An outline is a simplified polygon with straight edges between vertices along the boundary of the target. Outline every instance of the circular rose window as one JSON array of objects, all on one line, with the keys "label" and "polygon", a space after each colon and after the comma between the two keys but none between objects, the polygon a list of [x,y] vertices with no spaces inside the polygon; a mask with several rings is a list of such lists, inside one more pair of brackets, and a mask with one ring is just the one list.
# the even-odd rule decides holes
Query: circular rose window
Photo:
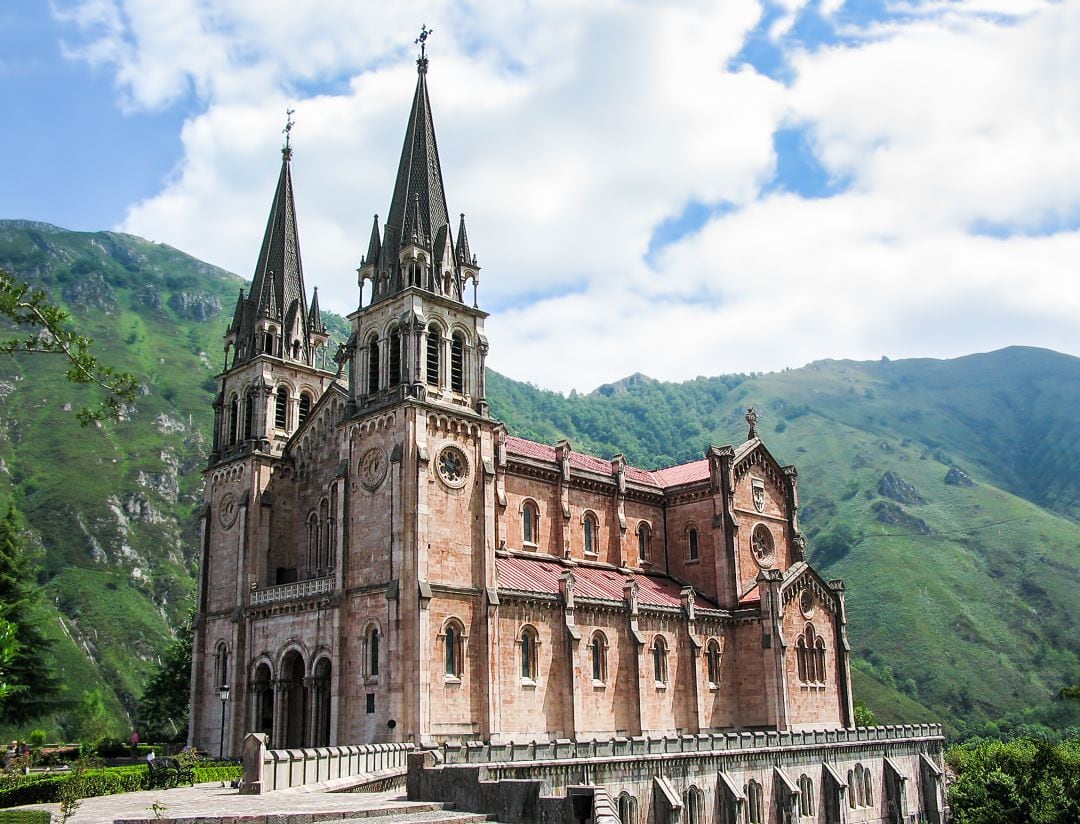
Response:
[{"label": "circular rose window", "polygon": [[768,527],[763,524],[759,524],[753,529],[751,540],[751,551],[756,562],[763,567],[771,567],[775,561],[775,550],[773,537]]},{"label": "circular rose window", "polygon": [[443,482],[452,487],[460,487],[464,485],[468,472],[468,465],[466,457],[462,451],[455,446],[447,446],[439,453],[437,461],[437,468],[439,475]]},{"label": "circular rose window", "polygon": [[809,588],[804,588],[800,596],[800,609],[804,617],[809,618],[813,616],[815,609],[815,603],[813,594]]}]

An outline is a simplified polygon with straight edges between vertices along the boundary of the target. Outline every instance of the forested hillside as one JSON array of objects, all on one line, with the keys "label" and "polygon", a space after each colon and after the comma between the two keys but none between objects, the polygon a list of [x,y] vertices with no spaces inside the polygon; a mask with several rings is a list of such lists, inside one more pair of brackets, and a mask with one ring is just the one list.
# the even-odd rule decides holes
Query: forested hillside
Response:
[{"label": "forested hillside", "polygon": [[[857,659],[856,691],[885,721],[947,717],[956,729],[1012,713],[1076,724],[1052,698],[1061,685],[1080,681],[1080,440],[1080,359],[1042,350],[1014,348],[947,361],[818,362],[781,373],[711,377],[675,384],[636,375],[585,395],[564,397],[491,373],[488,384],[492,410],[516,434],[551,443],[565,436],[579,449],[606,456],[622,451],[636,465],[653,468],[700,457],[708,444],[736,443],[746,432],[742,415],[749,404],[760,410],[760,433],[780,460],[798,465],[803,521],[812,560],[829,576],[847,579],[851,638]],[[25,515],[47,597],[42,616],[73,704],[48,723],[71,738],[107,725],[118,734],[186,606],[193,587],[197,520],[221,338],[243,280],[166,246],[115,233],[77,233],[20,221],[0,221],[0,266],[41,288],[70,312],[107,362],[139,376],[142,391],[121,422],[83,429],[73,417],[85,391],[64,382],[64,365],[41,355],[0,360],[0,495]]]}]

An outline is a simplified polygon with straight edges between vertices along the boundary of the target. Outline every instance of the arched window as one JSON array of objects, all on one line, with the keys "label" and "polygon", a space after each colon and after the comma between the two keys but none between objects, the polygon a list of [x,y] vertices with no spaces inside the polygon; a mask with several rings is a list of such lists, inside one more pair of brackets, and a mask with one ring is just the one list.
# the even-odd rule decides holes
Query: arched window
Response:
[{"label": "arched window", "polygon": [[659,685],[666,685],[668,681],[667,648],[666,642],[663,636],[658,635],[655,639],[652,650],[654,674],[654,681]]},{"label": "arched window", "polygon": [[538,670],[538,639],[536,630],[532,627],[527,626],[522,629],[520,636],[520,651],[521,679],[532,682],[537,680]]},{"label": "arched window", "polygon": [[401,340],[399,331],[396,327],[389,333],[388,346],[388,386],[395,386],[399,384],[401,380]]},{"label": "arched window", "polygon": [[591,513],[586,513],[583,520],[584,552],[589,555],[593,555],[597,554],[596,543],[597,545],[597,524],[596,517]]},{"label": "arched window", "polygon": [[380,374],[379,351],[378,338],[373,334],[369,339],[367,346],[368,360],[368,393],[371,394],[378,392],[380,383]]},{"label": "arched window", "polygon": [[618,813],[621,824],[637,824],[638,806],[636,798],[624,792],[618,796]]},{"label": "arched window", "polygon": [[274,337],[272,331],[266,331],[263,340],[263,352],[270,355],[274,355]]},{"label": "arched window", "polygon": [[429,325],[427,332],[426,351],[426,383],[431,386],[440,386],[440,354],[442,342],[440,327],[434,323]]},{"label": "arched window", "polygon": [[869,769],[863,769],[863,798],[865,805],[872,807],[874,803],[873,798],[872,776]]},{"label": "arched window", "polygon": [[377,626],[373,625],[368,630],[366,641],[366,662],[367,676],[373,678],[379,676],[380,640],[380,634]]},{"label": "arched window", "polygon": [[294,360],[299,360],[300,356],[301,345],[299,340],[294,340],[292,346],[292,356]]},{"label": "arched window", "polygon": [[318,545],[319,535],[319,529],[318,516],[316,512],[310,512],[307,522],[307,564],[309,571],[313,570],[317,567],[319,549]]},{"label": "arched window", "polygon": [[644,562],[648,561],[649,555],[650,533],[650,528],[647,522],[643,521],[639,524],[637,533],[638,539],[638,547],[639,561]]},{"label": "arched window", "polygon": [[686,820],[687,824],[704,824],[705,818],[704,792],[695,786],[691,786],[686,793],[685,804],[687,815]]},{"label": "arched window", "polygon": [[763,801],[762,786],[757,782],[752,780],[746,785],[747,809],[747,816],[748,824],[764,824]]},{"label": "arched window", "polygon": [[815,814],[815,801],[813,781],[808,775],[804,774],[799,777],[799,787],[800,791],[799,804],[799,811],[800,817],[813,817]]},{"label": "arched window", "polygon": [[607,645],[606,638],[602,632],[597,631],[593,636],[589,646],[591,660],[592,678],[595,684],[603,684],[607,679],[607,664],[606,660],[607,652]]},{"label": "arched window", "polygon": [[848,788],[853,797],[855,806],[860,807],[866,806],[864,791],[865,793],[865,772],[862,764],[857,764],[854,773],[854,788]]},{"label": "arched window", "polygon": [[331,494],[329,502],[329,511],[327,519],[327,566],[333,569],[336,565],[337,531],[337,484],[331,486]]},{"label": "arched window", "polygon": [[721,651],[719,642],[715,639],[711,639],[708,643],[706,649],[708,682],[711,687],[715,687],[719,686],[721,679]]},{"label": "arched window", "polygon": [[224,641],[219,641],[216,647],[215,654],[215,687],[228,684],[229,655],[227,646]]},{"label": "arched window", "polygon": [[463,672],[463,633],[461,625],[452,619],[446,623],[444,631],[444,647],[445,677],[453,679],[461,679]]},{"label": "arched window", "polygon": [[691,527],[688,531],[687,535],[688,547],[688,560],[693,561],[699,560],[698,534],[695,527]]},{"label": "arched window", "polygon": [[307,392],[302,392],[299,399],[298,420],[298,426],[303,426],[307,421],[312,405],[312,396]]},{"label": "arched window", "polygon": [[798,638],[796,644],[796,653],[798,676],[799,680],[804,683],[821,684],[825,683],[825,647],[824,640],[817,635],[812,625],[807,624],[804,631]]},{"label": "arched window", "polygon": [[239,400],[237,396],[233,395],[230,401],[229,406],[228,439],[228,444],[234,444],[237,442],[239,433]]},{"label": "arched window", "polygon": [[287,429],[288,391],[286,387],[279,387],[276,393],[275,400],[275,427],[278,429]]},{"label": "arched window", "polygon": [[317,567],[321,570],[321,574],[326,574],[330,564],[329,554],[330,540],[330,532],[329,501],[324,498],[320,503],[319,511],[320,513],[319,521],[320,525],[319,552]]},{"label": "arched window", "polygon": [[526,501],[523,505],[521,510],[522,518],[522,539],[524,545],[534,547],[537,545],[539,536],[539,514],[536,504],[531,501]]},{"label": "arched window", "polygon": [[254,435],[254,426],[255,404],[256,395],[254,391],[250,389],[245,393],[244,412],[244,439],[251,439]]},{"label": "arched window", "polygon": [[848,796],[849,808],[855,809],[857,805],[856,790],[856,785],[855,774],[853,770],[848,770],[847,776],[848,782]]},{"label": "arched window", "polygon": [[817,683],[824,684],[826,680],[825,653],[825,646],[824,641],[820,636],[816,639],[814,650],[815,670],[815,674],[817,678]]},{"label": "arched window", "polygon": [[452,337],[451,352],[451,388],[453,392],[460,393],[464,393],[465,389],[464,378],[464,353],[465,343],[463,334],[455,331]]}]

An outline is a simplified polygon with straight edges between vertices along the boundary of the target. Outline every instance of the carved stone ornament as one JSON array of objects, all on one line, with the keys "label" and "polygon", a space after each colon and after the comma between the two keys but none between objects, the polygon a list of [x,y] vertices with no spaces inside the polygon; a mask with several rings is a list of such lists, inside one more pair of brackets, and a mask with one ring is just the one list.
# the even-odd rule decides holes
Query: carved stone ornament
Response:
[{"label": "carved stone ornament", "polygon": [[799,604],[800,610],[804,617],[808,619],[813,616],[815,609],[815,601],[813,593],[808,586],[801,591]]},{"label": "carved stone ornament", "polygon": [[219,521],[222,527],[226,529],[231,528],[236,521],[239,513],[239,506],[233,493],[229,492],[222,496],[218,506]]},{"label": "carved stone ornament", "polygon": [[455,446],[450,445],[443,448],[438,454],[436,466],[440,479],[448,486],[452,488],[459,488],[465,485],[469,470],[468,460],[463,452]]},{"label": "carved stone ornament", "polygon": [[375,490],[382,482],[386,476],[388,468],[388,462],[384,450],[374,445],[362,455],[358,467],[358,473],[361,484],[368,490]]},{"label": "carved stone ornament", "polygon": [[756,563],[763,568],[771,567],[775,562],[775,547],[773,537],[768,527],[764,524],[759,524],[754,527],[751,538],[751,550]]},{"label": "carved stone ornament", "polygon": [[753,503],[755,508],[758,513],[763,513],[765,508],[765,491],[763,481],[755,479],[752,482]]}]

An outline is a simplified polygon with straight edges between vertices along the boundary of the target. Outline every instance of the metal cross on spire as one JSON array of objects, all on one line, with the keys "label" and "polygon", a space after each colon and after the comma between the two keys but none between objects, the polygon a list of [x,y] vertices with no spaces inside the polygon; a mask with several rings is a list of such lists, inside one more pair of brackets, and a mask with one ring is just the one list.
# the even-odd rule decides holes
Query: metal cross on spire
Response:
[{"label": "metal cross on spire", "polygon": [[293,117],[296,112],[296,109],[285,109],[285,126],[281,133],[285,135],[285,149],[288,150],[288,139],[296,123]]},{"label": "metal cross on spire", "polygon": [[433,29],[429,29],[426,24],[422,24],[422,28],[420,34],[414,41],[414,44],[420,45],[420,52],[419,61],[426,61],[426,39],[433,33]]}]

